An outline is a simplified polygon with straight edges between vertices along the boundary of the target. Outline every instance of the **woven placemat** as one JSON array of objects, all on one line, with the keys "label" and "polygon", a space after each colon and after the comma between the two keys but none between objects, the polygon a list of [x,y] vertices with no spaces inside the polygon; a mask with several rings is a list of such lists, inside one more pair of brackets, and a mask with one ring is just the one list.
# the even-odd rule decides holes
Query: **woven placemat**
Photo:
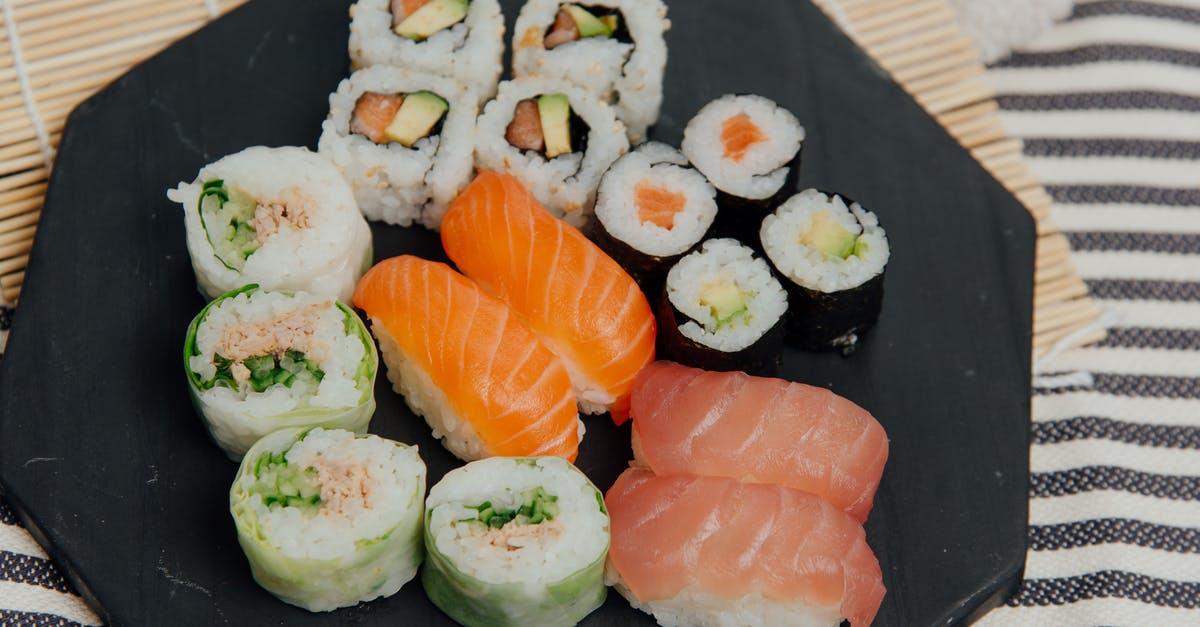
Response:
[{"label": "woven placemat", "polygon": [[[0,32],[0,303],[18,301],[51,164],[66,116],[77,104],[130,67],[245,0],[2,0],[4,28]],[[1023,160],[1021,143],[1002,131],[992,90],[981,80],[984,69],[977,59],[973,45],[961,32],[944,0],[814,0],[883,68],[956,138],[972,155],[1026,206],[1037,221],[1039,234],[1034,317],[1034,349],[1039,354],[1068,336],[1075,345],[1102,339],[1103,331],[1079,334],[1095,322],[1100,314],[1068,259],[1069,245],[1048,217],[1052,200]]]}]

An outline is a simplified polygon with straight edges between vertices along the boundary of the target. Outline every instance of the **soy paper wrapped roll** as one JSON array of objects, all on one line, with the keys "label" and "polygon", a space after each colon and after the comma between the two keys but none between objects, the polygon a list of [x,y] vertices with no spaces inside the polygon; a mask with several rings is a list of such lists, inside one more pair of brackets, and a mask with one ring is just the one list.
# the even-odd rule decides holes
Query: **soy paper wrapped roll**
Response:
[{"label": "soy paper wrapped roll", "polygon": [[262,436],[282,428],[323,426],[365,433],[375,409],[374,382],[378,367],[378,355],[365,325],[346,305],[305,293],[267,292],[252,284],[224,295],[208,304],[190,324],[184,346],[184,364],[193,401],[215,442],[236,461]]},{"label": "soy paper wrapped roll", "polygon": [[494,458],[473,462],[446,475],[431,491],[426,503],[425,541],[428,558],[421,580],[430,599],[454,620],[468,627],[545,626],[574,625],[603,603],[606,596],[604,565],[609,543],[609,519],[601,494],[579,470],[559,457]]},{"label": "soy paper wrapped roll", "polygon": [[415,575],[423,555],[421,536],[426,470],[417,448],[371,435],[357,436],[349,431],[289,429],[275,432],[255,444],[244,459],[230,491],[230,511],[236,525],[238,538],[257,583],[282,600],[310,611],[327,611],[394,594]]},{"label": "soy paper wrapped roll", "polygon": [[169,199],[183,205],[188,249],[200,291],[210,299],[252,282],[273,290],[301,290],[324,297],[348,302],[358,279],[371,263],[371,231],[356,205],[351,189],[334,165],[302,147],[271,148],[256,146],[225,157],[201,169],[196,179],[166,192]]}]

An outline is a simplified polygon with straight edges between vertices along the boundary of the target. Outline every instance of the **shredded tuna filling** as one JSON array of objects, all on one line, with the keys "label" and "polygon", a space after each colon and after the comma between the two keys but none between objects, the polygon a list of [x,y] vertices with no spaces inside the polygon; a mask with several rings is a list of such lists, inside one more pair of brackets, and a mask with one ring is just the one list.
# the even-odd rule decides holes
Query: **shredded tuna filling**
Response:
[{"label": "shredded tuna filling", "polygon": [[286,313],[270,320],[248,325],[233,326],[227,329],[216,346],[215,352],[235,362],[242,362],[249,358],[270,354],[281,356],[288,350],[297,350],[309,355],[321,355],[328,348],[315,340],[315,321],[320,314],[332,307],[333,303],[329,301],[312,305],[306,309]]}]

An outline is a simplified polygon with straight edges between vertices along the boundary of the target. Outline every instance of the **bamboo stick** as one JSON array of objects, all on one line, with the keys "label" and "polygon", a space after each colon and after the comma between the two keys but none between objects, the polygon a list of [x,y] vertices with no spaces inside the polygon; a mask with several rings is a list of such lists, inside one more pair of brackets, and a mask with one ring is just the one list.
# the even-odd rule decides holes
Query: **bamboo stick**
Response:
[{"label": "bamboo stick", "polygon": [[13,159],[5,163],[0,164],[0,175],[10,172],[19,172],[33,168],[44,167],[45,162],[41,155],[31,155],[29,156]]},{"label": "bamboo stick", "polygon": [[7,176],[0,177],[0,192],[15,189],[30,184],[41,182],[46,180],[46,173],[42,167],[38,169],[15,173]]},{"label": "bamboo stick", "polygon": [[35,225],[40,217],[42,211],[38,210],[22,214],[6,219],[0,219],[0,232],[6,232],[18,228],[31,225]]},{"label": "bamboo stick", "polygon": [[28,140],[19,143],[3,146],[0,150],[0,162],[32,154],[40,154],[40,146],[37,140]]},{"label": "bamboo stick", "polygon": [[961,123],[965,121],[983,117],[992,117],[998,119],[994,114],[998,111],[998,105],[994,99],[990,99],[985,101],[949,111],[935,117],[943,125],[953,125]]},{"label": "bamboo stick", "polygon": [[33,240],[31,238],[6,245],[0,245],[0,259],[7,259],[28,253],[32,247]]},{"label": "bamboo stick", "polygon": [[1064,276],[1074,276],[1075,273],[1071,264],[1055,264],[1036,268],[1034,276],[1035,283],[1039,283],[1051,281],[1058,279]]},{"label": "bamboo stick", "polygon": [[36,225],[16,229],[6,232],[0,232],[0,244],[8,244],[13,242],[32,238],[36,231]]},{"label": "bamboo stick", "polygon": [[903,6],[885,7],[879,3],[868,4],[869,9],[864,9],[853,21],[855,30],[861,32],[870,32],[899,23],[919,21],[925,19],[931,14],[936,14],[938,19],[942,19],[947,12],[946,6],[938,2],[919,2]]},{"label": "bamboo stick", "polygon": [[916,99],[935,115],[942,112],[967,105],[994,97],[994,93],[991,87],[979,82],[973,82],[957,85],[925,94],[915,95]]},{"label": "bamboo stick", "polygon": [[10,203],[31,198],[41,198],[44,194],[47,188],[47,184],[43,183],[20,188],[10,191],[0,192],[0,206]]},{"label": "bamboo stick", "polygon": [[15,271],[24,269],[28,265],[29,255],[21,255],[21,256],[8,259],[0,260],[0,274],[6,274]]},{"label": "bamboo stick", "polygon": [[12,288],[3,290],[3,294],[6,300],[11,303],[16,304],[19,300],[20,292],[21,294],[22,285],[18,285]]},{"label": "bamboo stick", "polygon": [[909,81],[907,85],[908,89],[918,92],[924,92],[937,89],[969,79],[983,75],[983,67],[979,65],[967,65],[956,69],[933,73],[926,77]]},{"label": "bamboo stick", "polygon": [[1034,316],[1034,330],[1038,333],[1096,319],[1099,315],[1099,309],[1089,300],[1075,300],[1035,309]]},{"label": "bamboo stick", "polygon": [[0,287],[5,288],[10,288],[18,286],[22,284],[25,276],[25,271],[18,271],[7,275],[0,277]]},{"label": "bamboo stick", "polygon": [[10,203],[0,207],[0,225],[3,224],[2,220],[25,213],[38,208],[43,204],[43,197],[34,197]]},{"label": "bamboo stick", "polygon": [[938,11],[922,14],[918,18],[892,23],[873,29],[869,32],[861,32],[855,31],[860,40],[867,46],[872,46],[883,41],[896,39],[905,34],[915,32],[923,32],[953,23],[954,17],[950,10],[943,5]]},{"label": "bamboo stick", "polygon": [[[953,68],[976,65],[974,51],[961,48],[953,51],[952,46],[942,45],[935,48],[925,47],[918,49],[929,52],[928,56],[905,63],[901,63],[894,57],[886,59],[886,65],[896,82],[907,82]],[[938,48],[951,48],[940,52]]]},{"label": "bamboo stick", "polygon": [[[59,41],[30,51],[26,59],[31,74],[39,72],[50,67],[59,67],[68,62],[81,61],[117,50],[126,49],[139,46],[149,41],[169,42],[201,25],[201,21],[189,16],[180,23],[173,18],[169,24],[153,25],[157,30],[142,32],[132,28],[122,29],[120,33],[106,32],[96,37],[84,37],[70,41]],[[147,27],[152,25],[138,24]]]},{"label": "bamboo stick", "polygon": [[880,41],[864,45],[869,45],[868,54],[878,58],[886,58],[895,53],[912,49],[916,46],[921,46],[933,42],[949,42],[959,38],[965,38],[956,24],[943,24],[938,26],[914,33],[909,33],[906,37]]},{"label": "bamboo stick", "polygon": [[65,29],[76,29],[66,32],[62,36],[71,36],[70,32],[79,32],[84,29],[93,30],[104,28],[167,12],[195,6],[203,3],[196,0],[106,0],[102,2],[93,2],[73,10],[20,21],[20,34],[22,42],[42,42],[46,37],[45,33],[63,33]]}]

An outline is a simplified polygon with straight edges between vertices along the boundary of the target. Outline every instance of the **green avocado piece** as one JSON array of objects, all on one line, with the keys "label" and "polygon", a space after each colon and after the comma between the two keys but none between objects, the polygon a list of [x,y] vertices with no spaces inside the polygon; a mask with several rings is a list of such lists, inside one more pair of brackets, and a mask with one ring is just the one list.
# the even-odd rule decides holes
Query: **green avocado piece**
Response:
[{"label": "green avocado piece", "polygon": [[846,229],[837,222],[828,211],[817,211],[812,216],[809,227],[801,236],[799,242],[803,245],[818,250],[827,259],[835,257],[845,259],[849,257],[855,250],[857,236]]},{"label": "green avocado piece", "polygon": [[570,124],[570,105],[566,94],[547,94],[539,97],[537,102],[540,120],[544,137],[546,157],[551,159],[563,154],[567,154],[572,152],[569,124]]},{"label": "green avocado piece", "polygon": [[599,36],[611,36],[614,29],[610,28],[606,23],[578,5],[571,4],[564,7],[571,16],[575,22],[581,38]]},{"label": "green avocado piece", "polygon": [[468,12],[468,6],[469,0],[432,0],[415,11],[394,28],[395,34],[417,41],[421,41],[444,29],[464,20]]},{"label": "green avocado piece", "polygon": [[724,281],[715,281],[702,286],[699,295],[699,303],[710,308],[719,328],[729,323],[734,317],[747,311],[746,299],[749,294],[740,290],[734,282],[726,280]]},{"label": "green avocado piece", "polygon": [[394,118],[385,131],[385,137],[390,141],[398,142],[406,147],[410,147],[421,139],[427,136],[449,108],[447,101],[431,92],[424,91],[410,94],[405,98]]}]

